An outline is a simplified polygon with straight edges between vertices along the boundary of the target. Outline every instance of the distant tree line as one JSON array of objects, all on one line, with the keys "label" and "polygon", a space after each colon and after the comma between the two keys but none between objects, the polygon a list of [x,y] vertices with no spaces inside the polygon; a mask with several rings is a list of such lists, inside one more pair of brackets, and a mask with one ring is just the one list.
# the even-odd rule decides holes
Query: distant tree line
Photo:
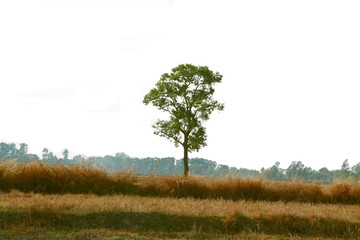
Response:
[{"label": "distant tree line", "polygon": [[338,170],[330,170],[325,167],[318,170],[314,170],[311,168],[306,166],[300,161],[293,161],[288,168],[284,169],[280,168],[280,162],[276,162],[272,167],[260,170],[260,174],[266,179],[280,181],[286,181],[299,180],[307,182],[313,182],[330,183],[334,181],[343,180],[360,180],[360,162],[355,165],[350,167],[348,160],[346,159]]},{"label": "distant tree line", "polygon": [[[124,153],[116,153],[114,156],[108,155],[101,157],[90,157],[86,158],[82,155],[77,155],[69,159],[69,152],[66,148],[62,153],[62,157],[57,156],[46,148],[43,149],[41,158],[35,154],[28,153],[28,144],[22,143],[18,146],[13,143],[9,143],[0,142],[0,161],[9,161],[14,160],[20,163],[24,163],[32,161],[40,161],[51,164],[64,164],[64,165],[85,163],[111,172],[128,171],[132,171],[136,174],[173,175],[182,175],[184,167],[182,159],[178,160],[172,157],[162,158],[134,158],[130,157]],[[214,161],[201,158],[189,158],[190,174],[214,177],[239,176],[245,178],[255,178],[261,176],[268,180],[283,181],[288,181],[297,180],[309,182],[313,182],[330,183],[334,181],[346,179],[360,180],[360,162],[350,168],[347,158],[344,162],[339,170],[329,170],[324,167],[318,170],[307,167],[300,161],[293,161],[287,169],[280,168],[280,162],[276,162],[271,168],[263,168],[259,171],[250,169],[230,167],[227,165],[218,164]]]}]

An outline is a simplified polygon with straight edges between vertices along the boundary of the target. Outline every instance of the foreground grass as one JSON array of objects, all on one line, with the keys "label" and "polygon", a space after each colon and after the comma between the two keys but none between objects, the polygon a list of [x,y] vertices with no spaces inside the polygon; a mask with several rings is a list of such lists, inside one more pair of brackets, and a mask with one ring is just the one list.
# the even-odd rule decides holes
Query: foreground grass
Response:
[{"label": "foreground grass", "polygon": [[8,230],[0,230],[0,239],[5,240],[28,240],[32,239],[43,240],[71,240],[75,239],[88,240],[148,240],[161,239],[170,240],[178,239],[211,240],[287,240],[325,240],[344,239],[333,237],[329,238],[323,237],[315,237],[293,236],[289,234],[288,236],[272,235],[257,233],[222,234],[211,234],[191,232],[177,233],[167,233],[145,232],[138,232],[138,233],[122,231],[111,229],[104,229],[100,228],[96,229],[84,229],[77,231],[68,231],[49,228],[19,227],[14,227]]},{"label": "foreground grass", "polygon": [[231,216],[237,213],[253,218],[257,218],[263,216],[272,216],[289,215],[300,218],[314,219],[318,218],[331,219],[336,219],[349,222],[360,222],[360,205],[322,204],[324,203],[315,204],[311,203],[255,201],[234,201],[222,199],[205,199],[183,198],[179,199],[168,197],[161,198],[157,197],[149,197],[122,195],[101,196],[86,194],[54,194],[50,195],[33,193],[24,193],[15,190],[9,193],[0,193],[0,212],[10,212],[23,211],[33,213],[66,214],[85,215],[83,214],[117,212],[146,213],[160,212],[167,214],[198,216],[213,216],[226,217]]},{"label": "foreground grass", "polygon": [[135,176],[129,173],[121,173],[111,174],[99,169],[83,165],[59,166],[42,164],[40,161],[26,164],[19,164],[15,162],[0,162],[0,190],[6,192],[16,189],[25,192],[33,192],[49,194],[86,193],[101,195],[118,194],[182,198],[189,197],[203,199],[215,199],[220,198],[234,200],[289,201],[320,203],[333,203],[360,204],[360,183],[336,183],[329,185],[322,185],[318,183],[288,182],[277,182],[265,181],[261,179],[222,178],[214,179],[193,176],[185,178],[176,176],[165,177],[153,176]]},{"label": "foreground grass", "polygon": [[[147,197],[118,195],[108,196],[87,195],[81,194],[48,195],[11,191],[13,192],[0,194],[0,226],[2,237],[11,236],[18,236],[20,240],[22,235],[18,229],[35,229],[35,231],[44,233],[37,239],[54,239],[58,236],[64,237],[68,236],[80,239],[92,231],[93,238],[102,239],[110,238],[117,239],[158,239],[291,239],[360,238],[360,206],[354,205],[295,203],[256,201],[232,201],[220,199],[202,199],[185,198],[181,199],[171,198]],[[101,235],[95,235],[99,231],[103,231]],[[53,233],[58,234],[49,237]]]}]

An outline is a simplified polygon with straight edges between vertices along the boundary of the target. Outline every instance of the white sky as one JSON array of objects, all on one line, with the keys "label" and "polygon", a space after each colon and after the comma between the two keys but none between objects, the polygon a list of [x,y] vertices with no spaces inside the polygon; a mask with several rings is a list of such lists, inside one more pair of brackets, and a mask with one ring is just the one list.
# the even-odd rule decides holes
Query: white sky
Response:
[{"label": "white sky", "polygon": [[0,141],[20,143],[28,143],[30,152],[39,154],[44,147],[56,153],[68,148],[72,154],[101,155],[123,152],[133,157],[167,157],[182,158],[182,148],[176,148],[167,140],[153,134],[152,123],[164,115],[154,108],[142,103],[143,96],[154,86],[162,74],[183,63],[204,65],[223,74],[223,82],[216,87],[215,98],[225,104],[225,111],[213,114],[206,124],[208,132],[208,146],[189,157],[202,157],[232,166],[252,168],[269,167],[279,160],[284,169],[293,161],[301,161],[306,165],[316,169],[325,166],[331,169],[338,169],[346,158],[353,165],[360,161],[360,1],[304,0],[263,1],[253,0],[245,1],[149,0],[0,0]]}]

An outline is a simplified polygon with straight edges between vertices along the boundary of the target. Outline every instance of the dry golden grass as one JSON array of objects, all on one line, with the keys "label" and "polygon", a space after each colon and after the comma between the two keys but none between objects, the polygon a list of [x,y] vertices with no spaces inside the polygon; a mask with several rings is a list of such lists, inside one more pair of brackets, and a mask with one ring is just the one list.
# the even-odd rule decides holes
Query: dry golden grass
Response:
[{"label": "dry golden grass", "polygon": [[6,222],[4,226],[0,222],[0,227],[8,226],[39,227],[48,227],[64,229],[88,227],[136,231],[168,232],[166,233],[192,232],[198,234],[220,233],[224,234],[257,233],[276,235],[280,234],[314,237],[337,237],[356,238],[360,237],[360,206],[356,205],[326,204],[319,204],[292,202],[244,201],[234,201],[221,199],[167,198],[120,195],[102,196],[87,194],[55,194],[47,195],[35,193],[25,193],[14,190],[9,193],[0,193],[0,217]]},{"label": "dry golden grass", "polygon": [[152,176],[135,176],[129,173],[110,174],[102,170],[84,165],[62,166],[47,165],[40,162],[25,164],[18,164],[14,162],[0,163],[0,239],[3,232],[13,229],[53,229],[72,233],[86,229],[103,229],[110,234],[111,231],[135,233],[167,234],[167,236],[178,236],[184,234],[191,239],[209,239],[214,236],[218,236],[213,239],[230,239],[229,236],[242,236],[248,239],[278,239],[271,236],[296,236],[284,239],[303,239],[303,236],[314,239],[321,239],[329,237],[360,239],[360,205],[354,205],[360,203],[360,183],[352,183],[342,182],[326,185],[315,183],[291,182],[273,182],[260,179],[222,178],[215,179],[192,176],[185,178],[177,176],[166,177]]},{"label": "dry golden grass", "polygon": [[261,179],[221,178],[212,179],[211,178],[192,176],[186,178],[178,176],[135,176],[130,173],[121,173],[111,174],[99,169],[85,165],[57,166],[44,164],[40,162],[34,162],[26,164],[19,164],[15,162],[0,162],[0,190],[6,192],[16,189],[25,192],[33,192],[51,194],[82,193],[102,195],[120,194],[126,194],[144,196],[171,197],[182,198],[190,197],[202,199],[215,199],[220,198],[234,200],[239,200],[284,201],[288,202],[292,201],[316,203],[335,203],[360,204],[360,183],[349,183],[345,182],[328,185],[322,185],[318,183],[290,182],[279,182],[265,181]]},{"label": "dry golden grass", "polygon": [[86,194],[56,194],[48,195],[32,193],[24,193],[15,190],[9,193],[4,193],[0,194],[0,211],[45,211],[72,214],[87,214],[95,212],[143,212],[148,213],[153,212],[197,216],[216,216],[223,217],[235,213],[239,213],[253,218],[268,215],[266,216],[289,215],[304,218],[328,218],[339,219],[351,222],[360,222],[360,205],[354,205],[326,204],[321,203],[317,204],[308,203],[288,202],[248,201],[244,200],[240,201],[235,201],[220,199],[203,199],[183,198],[179,199],[167,197],[168,198],[132,196],[122,195],[102,196]]},{"label": "dry golden grass", "polygon": [[20,226],[16,226],[7,230],[0,232],[0,237],[5,235],[6,239],[22,239],[53,240],[66,239],[71,240],[75,239],[88,240],[138,240],[171,240],[182,240],[189,239],[196,240],[194,239],[203,240],[205,239],[210,240],[331,240],[342,239],[344,238],[328,237],[317,237],[297,236],[287,235],[289,236],[275,235],[271,235],[259,233],[242,233],[229,235],[227,234],[218,234],[210,233],[212,234],[196,233],[192,232],[186,233],[185,232],[176,234],[172,233],[167,234],[163,232],[158,233],[154,232],[132,232],[113,229],[102,228],[92,229],[83,229],[76,231],[56,231],[56,229],[38,228]]}]

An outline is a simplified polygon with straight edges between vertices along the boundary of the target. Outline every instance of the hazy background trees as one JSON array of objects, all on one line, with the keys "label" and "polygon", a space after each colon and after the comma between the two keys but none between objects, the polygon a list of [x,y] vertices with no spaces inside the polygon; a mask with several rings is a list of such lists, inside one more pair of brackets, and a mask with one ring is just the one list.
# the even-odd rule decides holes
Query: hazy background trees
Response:
[{"label": "hazy background trees", "polygon": [[0,160],[4,160],[17,159],[19,162],[23,162],[35,160],[39,160],[38,156],[34,154],[28,154],[28,145],[24,143],[20,144],[19,148],[16,147],[16,144],[12,143],[9,144],[2,142],[0,144]]},{"label": "hazy background trees", "polygon": [[[83,155],[75,155],[71,158],[69,149],[64,149],[60,154],[61,158],[47,148],[43,149],[41,158],[35,154],[28,153],[28,144],[22,143],[18,146],[13,143],[8,143],[0,142],[0,161],[15,161],[22,163],[33,161],[41,161],[51,164],[61,164],[65,165],[74,164],[87,164],[96,167],[102,168],[110,172],[131,171],[135,174],[141,174],[146,175],[150,174],[159,175],[182,175],[184,167],[182,159],[176,159],[172,157],[162,158],[134,158],[129,156],[124,153],[117,153],[114,155],[108,155],[101,157],[86,157]],[[248,178],[262,177],[267,180],[284,181],[291,181],[295,180],[312,182],[330,183],[334,181],[345,180],[360,180],[360,162],[351,167],[347,159],[340,164],[338,170],[330,170],[325,167],[318,170],[314,170],[306,166],[300,161],[294,161],[286,168],[281,168],[281,162],[275,162],[274,165],[268,168],[262,168],[260,171],[251,169],[231,167],[223,164],[219,164],[211,160],[200,158],[189,158],[190,175],[197,175],[213,177],[225,177],[230,176]]]}]

